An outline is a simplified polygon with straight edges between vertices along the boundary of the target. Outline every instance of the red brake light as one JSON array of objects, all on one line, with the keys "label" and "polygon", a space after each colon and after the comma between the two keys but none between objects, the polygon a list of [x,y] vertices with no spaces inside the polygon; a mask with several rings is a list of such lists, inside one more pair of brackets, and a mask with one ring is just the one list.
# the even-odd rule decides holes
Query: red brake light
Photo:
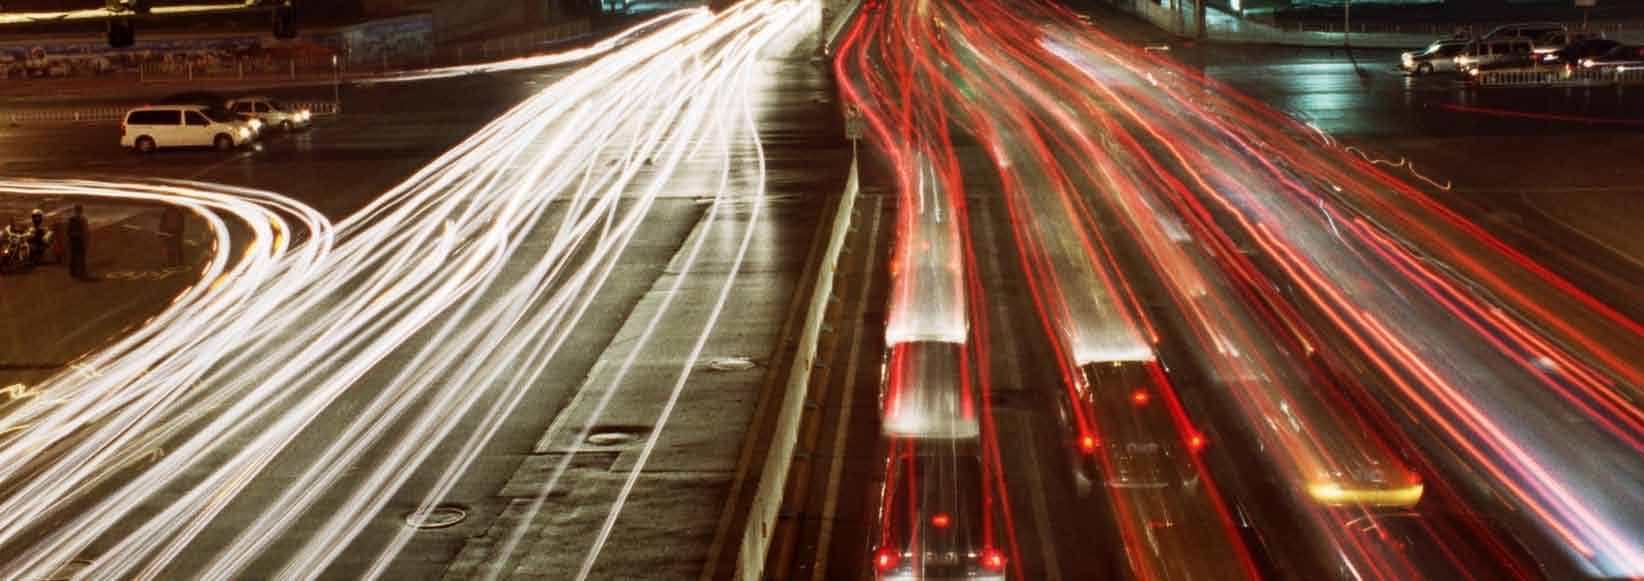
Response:
[{"label": "red brake light", "polygon": [[983,550],[980,556],[981,565],[987,570],[995,572],[1002,572],[1005,568],[1006,560],[1002,552],[994,548],[988,548]]},{"label": "red brake light", "polygon": [[1098,443],[1095,437],[1090,435],[1083,435],[1080,440],[1080,447],[1083,452],[1090,453],[1096,449]]},{"label": "red brake light", "polygon": [[1207,444],[1205,439],[1202,435],[1194,434],[1188,438],[1188,443],[1190,450],[1196,452],[1202,449]]},{"label": "red brake light", "polygon": [[899,564],[900,558],[899,554],[894,550],[890,548],[881,548],[876,554],[874,561],[876,568],[882,572],[894,568]]},{"label": "red brake light", "polygon": [[1149,394],[1144,389],[1138,389],[1131,394],[1131,399],[1134,404],[1139,406],[1147,404],[1150,398]]},{"label": "red brake light", "polygon": [[931,518],[931,524],[937,528],[945,528],[951,524],[951,517],[946,513],[939,513],[934,514]]}]

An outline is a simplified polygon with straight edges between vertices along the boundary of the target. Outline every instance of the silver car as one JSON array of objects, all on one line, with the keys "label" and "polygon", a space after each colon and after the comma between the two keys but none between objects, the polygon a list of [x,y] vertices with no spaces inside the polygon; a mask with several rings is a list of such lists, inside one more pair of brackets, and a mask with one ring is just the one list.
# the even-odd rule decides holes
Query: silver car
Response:
[{"label": "silver car", "polygon": [[1404,71],[1420,76],[1440,72],[1458,72],[1455,58],[1465,50],[1470,41],[1457,39],[1447,39],[1433,42],[1425,50],[1402,53],[1400,67]]}]

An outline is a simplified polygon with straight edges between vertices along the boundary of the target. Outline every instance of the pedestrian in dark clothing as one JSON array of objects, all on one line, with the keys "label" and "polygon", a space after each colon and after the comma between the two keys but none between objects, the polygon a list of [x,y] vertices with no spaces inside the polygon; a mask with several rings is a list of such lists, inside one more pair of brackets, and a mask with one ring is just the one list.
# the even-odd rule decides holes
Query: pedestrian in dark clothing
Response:
[{"label": "pedestrian in dark clothing", "polygon": [[41,263],[46,252],[46,230],[44,224],[44,212],[39,209],[33,209],[31,219],[32,227],[29,233],[30,239],[30,259],[33,264],[37,265]]},{"label": "pedestrian in dark clothing", "polygon": [[165,238],[168,266],[181,266],[183,262],[183,247],[184,215],[181,209],[176,206],[167,206],[162,215],[161,224],[161,236]]},{"label": "pedestrian in dark clothing", "polygon": [[85,279],[89,278],[86,265],[86,259],[89,228],[87,221],[83,214],[83,209],[82,205],[76,205],[72,216],[68,219],[67,230],[70,258],[70,274],[77,279]]}]

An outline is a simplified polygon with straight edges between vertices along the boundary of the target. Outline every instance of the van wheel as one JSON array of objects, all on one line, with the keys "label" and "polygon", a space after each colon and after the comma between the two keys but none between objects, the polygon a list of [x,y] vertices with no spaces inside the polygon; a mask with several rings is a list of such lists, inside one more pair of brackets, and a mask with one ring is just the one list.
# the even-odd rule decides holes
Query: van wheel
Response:
[{"label": "van wheel", "polygon": [[1433,73],[1433,66],[1429,63],[1422,63],[1417,67],[1415,71],[1416,75],[1421,76],[1427,75]]},{"label": "van wheel", "polygon": [[135,147],[138,152],[145,153],[150,153],[156,150],[157,146],[155,141],[151,137],[145,136],[141,136],[135,142]]},{"label": "van wheel", "polygon": [[219,151],[228,151],[234,148],[233,138],[226,134],[218,134],[214,140],[214,147]]}]

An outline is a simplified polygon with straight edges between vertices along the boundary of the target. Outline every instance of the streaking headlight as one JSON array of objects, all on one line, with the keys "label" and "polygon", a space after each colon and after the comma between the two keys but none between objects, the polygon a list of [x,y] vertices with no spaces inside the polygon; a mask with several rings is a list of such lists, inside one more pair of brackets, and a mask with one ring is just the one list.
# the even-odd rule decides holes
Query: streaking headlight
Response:
[{"label": "streaking headlight", "polygon": [[261,130],[263,123],[258,119],[252,118],[248,123],[253,131]]},{"label": "streaking headlight", "polygon": [[249,138],[251,134],[250,128],[241,127],[243,128],[239,128],[239,133],[242,138]]}]

